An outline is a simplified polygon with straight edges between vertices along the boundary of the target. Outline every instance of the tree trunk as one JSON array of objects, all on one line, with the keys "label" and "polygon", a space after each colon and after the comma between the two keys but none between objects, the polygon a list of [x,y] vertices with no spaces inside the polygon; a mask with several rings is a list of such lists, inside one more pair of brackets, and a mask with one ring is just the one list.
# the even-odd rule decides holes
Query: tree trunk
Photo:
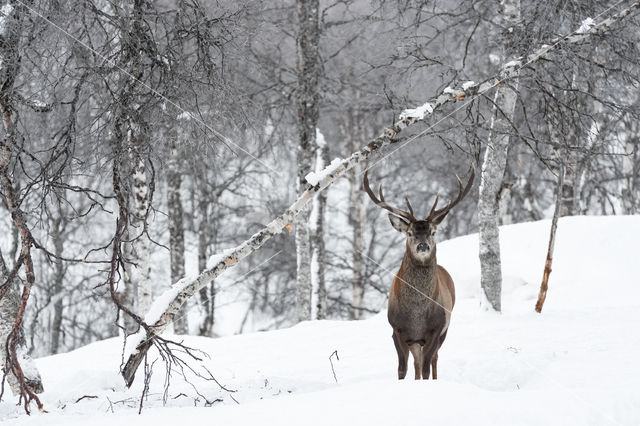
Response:
[{"label": "tree trunk", "polygon": [[[318,0],[296,0],[296,5],[299,23],[299,28],[297,38],[297,59],[296,68],[298,75],[298,81],[296,97],[299,142],[297,154],[297,163],[298,171],[297,190],[298,194],[304,193],[306,185],[305,176],[312,171],[313,151],[316,145],[316,131],[319,113],[318,80],[320,69],[318,57],[318,49],[319,31],[318,22],[319,4]],[[296,277],[296,317],[298,321],[311,320],[311,303],[312,295],[309,220],[308,210],[304,209],[295,219],[296,235],[297,270]]]},{"label": "tree trunk", "polygon": [[[207,256],[207,252],[212,230],[209,224],[209,219],[207,206],[210,198],[203,178],[198,183],[198,204],[197,208],[200,217],[198,227],[198,268],[200,273],[206,270]],[[215,281],[212,280],[210,284],[204,287],[199,290],[200,300],[200,304],[204,312],[204,316],[199,327],[199,335],[204,336],[213,336],[213,329],[215,318]]]},{"label": "tree trunk", "polygon": [[[491,131],[485,153],[481,174],[480,192],[478,206],[479,232],[479,253],[481,268],[481,286],[485,296],[491,308],[497,311],[501,311],[501,289],[502,281],[498,219],[499,197],[505,172],[510,139],[511,121],[513,116],[518,95],[518,75],[516,74],[511,81],[509,87],[504,86],[497,88],[494,100],[495,105],[490,127]],[[504,0],[502,4],[502,21],[505,27],[514,27],[520,22],[520,0]],[[505,48],[509,54],[514,53]]]},{"label": "tree trunk", "polygon": [[[0,297],[0,334],[2,369],[1,374],[3,373],[7,362],[7,354],[5,348],[5,344],[12,330],[12,327],[19,310],[20,300],[20,289],[19,284],[16,280],[12,280],[7,283],[8,288],[4,296]],[[22,370],[24,371],[26,381],[37,394],[43,392],[43,387],[40,375],[34,362],[28,354],[24,333],[21,327],[17,340],[17,352]],[[12,371],[7,376],[8,383],[13,395],[17,396],[21,395],[19,381]],[[5,283],[8,273],[4,267],[4,262],[0,259],[0,283]]]},{"label": "tree trunk", "polygon": [[0,349],[3,372],[8,370],[7,379],[14,395],[19,396],[28,415],[30,401],[35,400],[38,408],[42,409],[42,404],[36,394],[43,392],[42,380],[35,364],[28,354],[23,331],[23,320],[31,289],[35,282],[35,278],[31,250],[33,239],[24,213],[21,208],[20,199],[15,183],[16,177],[11,167],[15,153],[21,150],[16,141],[19,134],[14,118],[15,107],[12,103],[16,98],[14,91],[14,85],[20,73],[21,55],[21,39],[25,30],[23,25],[28,18],[28,12],[25,5],[8,3],[3,9],[3,24],[0,28],[0,111],[4,133],[3,140],[0,146],[0,191],[14,226],[20,235],[21,247],[18,264],[14,268],[24,268],[25,277],[21,293],[19,281],[15,275],[11,277],[0,251]]},{"label": "tree trunk", "polygon": [[548,283],[552,267],[553,254],[555,245],[555,238],[558,220],[560,216],[560,212],[562,207],[562,192],[565,173],[565,166],[561,163],[559,170],[558,176],[555,207],[551,225],[548,249],[541,285],[538,298],[535,307],[536,312],[541,313],[542,308],[545,301],[548,288]]},{"label": "tree trunk", "polygon": [[349,196],[349,223],[352,227],[352,268],[353,272],[351,281],[352,283],[352,296],[350,317],[355,320],[360,319],[362,311],[365,290],[364,285],[364,272],[363,253],[364,249],[363,230],[364,217],[365,213],[363,193],[361,189],[360,168],[357,166],[350,171],[349,176],[350,187]]},{"label": "tree trunk", "polygon": [[62,208],[58,204],[58,215],[52,225],[52,238],[54,245],[54,252],[57,258],[54,261],[55,272],[54,273],[54,279],[52,291],[52,298],[54,299],[53,310],[53,317],[51,327],[51,354],[57,354],[60,348],[60,338],[62,330],[63,304],[63,284],[65,271],[63,261],[60,259],[63,254],[63,241],[62,234],[64,227],[64,220]]},{"label": "tree trunk", "polygon": [[632,215],[638,213],[638,191],[635,187],[635,182],[640,171],[640,167],[638,159],[638,147],[640,139],[640,131],[637,120],[630,123],[630,128],[625,145],[624,155],[622,161],[623,184],[622,193],[622,200],[623,214]]},{"label": "tree trunk", "polygon": [[[169,141],[167,165],[167,194],[170,248],[171,283],[174,283],[185,277],[185,256],[184,229],[183,218],[184,214],[181,196],[181,172],[179,164],[180,156],[178,148],[179,142],[176,137],[168,137]],[[176,317],[174,324],[174,331],[178,334],[188,334],[189,332],[187,309],[186,303]],[[178,126],[182,125],[178,120]]]},{"label": "tree trunk", "polygon": [[[327,197],[327,192],[323,190],[314,200],[312,209],[313,213],[312,218],[312,227],[313,233],[311,242],[312,244],[312,257],[311,266],[315,300],[315,309],[314,318],[320,320],[325,319],[327,315],[327,292],[325,278],[326,253],[324,239],[324,232],[325,212]],[[325,166],[329,164],[329,152],[327,143],[322,134],[318,130],[317,139],[316,166],[316,171],[322,170]]]}]

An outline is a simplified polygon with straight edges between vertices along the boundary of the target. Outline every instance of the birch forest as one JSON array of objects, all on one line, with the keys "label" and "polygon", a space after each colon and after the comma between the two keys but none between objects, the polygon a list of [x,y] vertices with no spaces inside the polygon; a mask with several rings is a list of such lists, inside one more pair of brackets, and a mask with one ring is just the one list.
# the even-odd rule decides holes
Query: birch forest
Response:
[{"label": "birch forest", "polygon": [[[194,362],[197,344],[182,342],[183,335],[213,338],[293,327],[300,322],[366,320],[386,311],[389,290],[405,248],[405,240],[361,189],[365,169],[374,187],[383,182],[387,203],[403,207],[405,195],[424,217],[438,193],[441,207],[458,194],[458,176],[465,182],[473,167],[477,173],[472,189],[438,228],[437,242],[478,232],[478,302],[486,311],[501,311],[504,258],[500,242],[501,226],[554,218],[553,233],[561,217],[639,215],[640,209],[640,1],[636,0],[321,0],[0,0],[0,344],[3,382],[0,400],[21,404],[26,411],[51,409],[37,396],[50,390],[34,359],[70,352],[95,342],[116,337],[122,355],[119,377],[127,385],[150,378],[146,353],[156,349],[170,368]],[[554,240],[532,262],[550,278]]]}]

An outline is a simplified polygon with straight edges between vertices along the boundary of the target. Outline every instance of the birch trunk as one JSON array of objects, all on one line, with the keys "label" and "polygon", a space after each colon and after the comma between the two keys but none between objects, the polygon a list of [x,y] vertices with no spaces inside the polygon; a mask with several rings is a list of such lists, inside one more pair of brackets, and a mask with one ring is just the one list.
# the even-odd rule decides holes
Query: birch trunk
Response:
[{"label": "birch trunk", "polygon": [[[124,304],[139,314],[148,310],[152,301],[152,286],[150,274],[150,251],[151,241],[148,234],[147,223],[152,195],[151,178],[148,174],[148,156],[150,144],[149,138],[150,130],[144,116],[145,93],[138,80],[122,80],[118,93],[118,112],[116,138],[116,151],[118,155],[114,161],[114,167],[119,167],[120,176],[127,181],[125,187],[128,218],[124,246],[124,251],[127,263],[124,284]],[[124,67],[129,75],[136,75],[140,80],[144,78],[146,67],[142,59],[147,47],[144,43],[147,38],[144,20],[144,4],[140,1],[135,1],[130,4],[124,5],[122,10],[114,10],[118,14],[122,14],[122,25],[120,29],[121,57],[126,61]],[[128,315],[124,315],[125,332],[131,332],[137,326]]]},{"label": "birch trunk", "polygon": [[555,239],[558,221],[560,214],[562,203],[562,194],[565,172],[565,166],[561,165],[560,169],[559,169],[556,194],[556,201],[551,225],[548,249],[541,285],[537,301],[535,307],[536,312],[541,313],[546,297],[548,289],[548,283],[552,269],[552,263],[555,244]]},{"label": "birch trunk", "polygon": [[[297,39],[297,59],[296,68],[298,75],[296,98],[299,143],[297,154],[298,175],[297,188],[298,195],[304,192],[306,186],[305,175],[311,170],[313,154],[316,144],[316,131],[319,113],[318,78],[320,71],[318,56],[319,29],[318,22],[319,4],[318,0],[297,0],[296,5],[299,24]],[[304,210],[295,218],[296,234],[297,270],[296,277],[296,316],[298,321],[311,320],[311,306],[312,292],[309,223],[308,210]]]},{"label": "birch trunk", "polygon": [[[185,252],[183,215],[184,215],[181,197],[181,173],[179,165],[178,139],[174,137],[169,137],[169,148],[167,164],[167,198],[170,241],[170,253],[171,283],[177,282],[185,276]],[[186,304],[176,317],[174,324],[174,330],[176,334],[189,334],[187,308]]]},{"label": "birch trunk", "polygon": [[[5,347],[5,343],[10,335],[14,322],[19,310],[20,300],[20,288],[19,284],[16,280],[12,280],[7,283],[8,288],[3,297],[0,297],[0,341],[2,345],[1,355],[2,367],[1,375],[4,371],[7,360]],[[24,333],[21,328],[17,340],[16,349],[21,367],[25,375],[26,382],[31,386],[34,392],[39,393],[43,392],[43,387],[41,378],[34,361],[28,354]],[[14,396],[20,396],[20,383],[12,371],[7,376],[7,381]],[[4,268],[4,262],[0,259],[0,283],[5,283],[9,273]]]},{"label": "birch trunk", "polygon": [[29,18],[25,4],[9,2],[3,8],[3,24],[0,28],[0,111],[4,133],[0,149],[0,195],[4,197],[5,204],[11,217],[13,226],[20,236],[21,246],[20,254],[21,264],[16,266],[24,269],[25,278],[21,293],[19,282],[15,276],[11,277],[0,251],[0,350],[2,362],[2,373],[9,369],[7,380],[14,395],[19,396],[29,414],[29,401],[35,400],[41,410],[43,405],[35,394],[43,392],[43,384],[38,370],[34,362],[28,354],[23,329],[23,319],[32,286],[35,282],[35,274],[31,255],[32,237],[25,215],[20,206],[20,198],[17,192],[15,182],[16,177],[11,167],[15,152],[19,152],[21,148],[17,146],[16,138],[19,133],[14,118],[15,106],[12,102],[15,100],[14,85],[20,73],[22,39],[24,28],[24,22]]},{"label": "birch trunk", "polygon": [[349,176],[350,187],[349,196],[349,222],[352,227],[352,268],[353,272],[351,281],[352,285],[351,318],[357,320],[361,318],[362,309],[365,290],[364,285],[363,271],[364,267],[363,258],[364,245],[363,234],[363,227],[365,211],[363,193],[361,189],[360,174],[360,167],[356,166],[350,171]]},{"label": "birch trunk", "polygon": [[[274,236],[290,228],[290,224],[299,213],[304,210],[314,195],[325,189],[357,164],[363,163],[375,153],[390,145],[400,143],[405,139],[400,136],[404,129],[420,122],[444,105],[458,100],[472,98],[504,83],[517,74],[523,63],[506,64],[498,74],[482,83],[467,86],[463,89],[440,94],[434,99],[415,109],[404,111],[395,124],[358,151],[354,152],[337,166],[329,171],[315,184],[308,184],[305,190],[292,205],[260,231],[235,248],[220,255],[219,261],[196,277],[182,280],[157,299],[152,308],[158,315],[144,317],[146,322],[150,327],[148,332],[143,329],[129,338],[123,356],[126,360],[121,372],[127,386],[132,385],[137,369],[156,339],[169,325],[183,303],[221,274],[261,247]],[[620,12],[598,23],[585,32],[574,32],[538,49],[528,56],[528,62],[533,63],[551,51],[583,40],[593,34],[604,30],[627,16],[633,11],[640,8],[640,2],[636,2]]]},{"label": "birch trunk", "polygon": [[[314,212],[312,216],[315,223],[312,224],[313,234],[312,241],[312,268],[315,302],[315,311],[313,317],[319,320],[325,319],[327,315],[327,292],[325,278],[326,253],[324,239],[324,233],[325,211],[327,199],[327,191],[322,191],[315,199],[312,208]],[[325,166],[329,164],[329,152],[327,142],[318,130],[317,139],[316,166],[316,171],[322,170]]]},{"label": "birch trunk", "polygon": [[[206,270],[207,252],[209,245],[209,241],[208,237],[214,231],[209,227],[209,222],[207,205],[210,198],[205,183],[202,179],[198,184],[198,211],[200,217],[198,227],[198,268],[200,274]],[[204,316],[199,327],[199,335],[204,336],[212,336],[215,317],[215,283],[213,280],[210,284],[204,287],[199,290],[200,302],[204,312]]]},{"label": "birch trunk", "polygon": [[631,128],[625,143],[625,150],[622,162],[623,183],[622,194],[622,201],[623,213],[629,215],[635,214],[639,211],[637,209],[638,203],[638,191],[635,187],[635,182],[639,173],[638,150],[638,144],[640,140],[640,130],[637,122],[633,121],[630,126]]},{"label": "birch trunk", "polygon": [[[504,176],[510,139],[511,124],[518,95],[518,71],[514,74],[508,87],[504,86],[497,89],[494,99],[495,106],[490,126],[491,130],[482,166],[478,208],[479,230],[479,255],[481,267],[481,286],[485,296],[491,308],[497,311],[501,311],[501,289],[502,281],[498,222],[499,218],[498,202]],[[506,27],[513,27],[520,22],[520,0],[506,0],[502,2],[503,9],[502,20]]]},{"label": "birch trunk", "polygon": [[64,265],[61,259],[63,252],[63,242],[62,235],[64,218],[62,210],[58,205],[58,214],[52,226],[52,238],[54,245],[54,252],[57,258],[54,261],[54,280],[52,292],[52,296],[55,301],[53,307],[53,317],[51,327],[51,354],[57,354],[60,347],[60,338],[62,325],[63,309],[63,293]]}]

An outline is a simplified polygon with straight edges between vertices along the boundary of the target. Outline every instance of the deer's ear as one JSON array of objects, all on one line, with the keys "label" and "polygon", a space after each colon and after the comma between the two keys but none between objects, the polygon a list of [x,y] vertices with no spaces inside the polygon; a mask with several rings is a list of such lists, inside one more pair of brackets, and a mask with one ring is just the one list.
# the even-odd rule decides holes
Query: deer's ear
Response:
[{"label": "deer's ear", "polygon": [[391,214],[388,214],[389,218],[392,225],[397,231],[402,233],[406,233],[409,227],[409,223],[402,219],[398,217]]}]

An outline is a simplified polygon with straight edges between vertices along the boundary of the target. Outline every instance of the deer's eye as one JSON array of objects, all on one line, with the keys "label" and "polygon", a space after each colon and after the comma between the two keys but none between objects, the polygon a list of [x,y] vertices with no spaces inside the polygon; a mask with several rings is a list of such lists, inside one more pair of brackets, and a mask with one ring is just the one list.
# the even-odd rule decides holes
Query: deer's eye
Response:
[{"label": "deer's eye", "polygon": [[411,231],[407,231],[407,236],[412,237],[414,236],[414,233]]}]

